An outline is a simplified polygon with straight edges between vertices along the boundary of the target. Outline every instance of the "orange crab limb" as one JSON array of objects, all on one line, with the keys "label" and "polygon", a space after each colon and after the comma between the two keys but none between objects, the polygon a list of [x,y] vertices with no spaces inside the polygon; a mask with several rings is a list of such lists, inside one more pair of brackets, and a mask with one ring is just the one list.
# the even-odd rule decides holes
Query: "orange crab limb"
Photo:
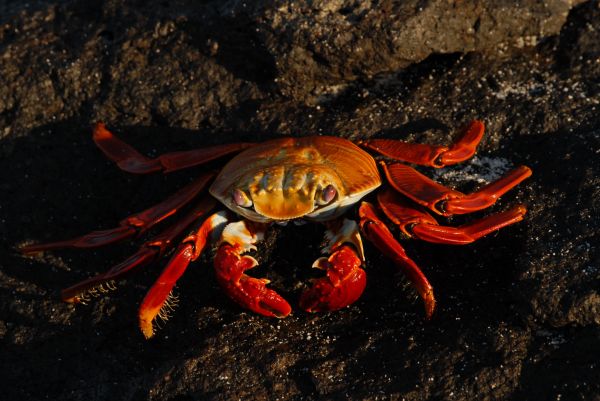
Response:
[{"label": "orange crab limb", "polygon": [[122,262],[114,266],[106,272],[92,277],[63,290],[60,295],[64,302],[78,303],[86,300],[90,292],[93,293],[98,289],[102,291],[105,285],[112,286],[112,282],[119,279],[140,267],[147,265],[170,248],[173,240],[178,236],[190,225],[199,218],[204,215],[214,207],[216,203],[214,199],[210,198],[205,198],[198,205],[179,221],[148,241],[143,244],[137,252]]},{"label": "orange crab limb", "polygon": [[490,233],[508,225],[521,221],[527,209],[521,204],[507,211],[491,215],[467,224],[457,227],[440,226],[433,217],[416,205],[411,205],[398,194],[389,189],[377,195],[377,199],[380,207],[391,221],[398,225],[401,230],[406,234],[429,242],[456,245],[468,244]]},{"label": "orange crab limb", "polygon": [[357,225],[353,220],[344,219],[326,223],[328,227],[325,235],[327,243],[322,252],[331,256],[318,258],[312,266],[326,271],[326,276],[318,279],[313,280],[312,286],[302,294],[299,301],[301,308],[308,312],[331,311],[340,309],[354,303],[362,294],[366,285],[366,274],[362,267],[364,259],[362,243]]},{"label": "orange crab limb", "polygon": [[397,266],[401,268],[418,292],[424,303],[425,311],[425,315],[427,319],[431,318],[435,308],[435,299],[432,287],[423,273],[413,260],[409,258],[400,243],[394,239],[391,233],[382,221],[378,218],[372,205],[364,201],[359,209],[361,231],[383,254],[391,259]]},{"label": "orange crab limb", "polygon": [[363,141],[362,145],[383,155],[394,159],[416,164],[434,167],[438,168],[458,163],[471,158],[474,154],[477,146],[483,137],[484,131],[484,124],[480,121],[474,120],[464,130],[459,140],[453,143],[451,147],[409,143],[397,140],[383,139],[374,139]]},{"label": "orange crab limb", "polygon": [[498,180],[489,184],[470,194],[464,194],[441,185],[415,170],[411,167],[398,163],[389,166],[382,162],[382,166],[390,184],[399,192],[421,205],[425,206],[438,214],[445,216],[469,213],[489,207],[497,201],[499,197],[531,175],[531,169],[525,166],[520,166]]},{"label": "orange crab limb", "polygon": [[255,144],[249,143],[235,143],[215,146],[187,151],[174,152],[165,154],[152,159],[142,155],[132,147],[117,137],[108,130],[102,122],[98,122],[95,126],[93,134],[93,139],[97,145],[109,159],[115,162],[123,170],[135,174],[144,174],[161,171],[167,173],[199,165],[204,164],[229,154],[236,153]]},{"label": "orange crab limb", "polygon": [[209,217],[193,234],[187,237],[181,242],[159,277],[152,286],[142,302],[138,313],[139,323],[142,332],[147,339],[154,335],[154,329],[153,322],[158,315],[165,321],[169,313],[164,310],[172,307],[168,300],[172,290],[179,278],[183,275],[189,264],[200,256],[209,238],[213,232],[217,232],[222,229],[227,220],[225,216],[225,212],[218,212]]},{"label": "orange crab limb", "polygon": [[430,225],[424,224],[413,227],[412,231],[415,237],[430,242],[448,244],[468,244],[488,234],[508,225],[515,223],[522,220],[526,210],[524,206],[520,205],[507,211],[489,216],[469,224],[466,224],[459,227],[451,227],[436,225]]},{"label": "orange crab limb", "polygon": [[207,184],[214,175],[214,173],[206,173],[162,202],[136,214],[130,216],[119,222],[119,227],[111,229],[95,231],[73,239],[48,243],[36,244],[25,246],[20,249],[22,253],[28,253],[69,247],[76,248],[94,248],[120,241],[136,234],[142,233],[164,219],[175,213],[191,201],[201,191],[205,188]]},{"label": "orange crab limb", "polygon": [[244,272],[259,264],[252,256],[242,254],[250,250],[256,249],[255,243],[263,238],[262,225],[243,221],[227,224],[222,234],[221,243],[214,260],[215,271],[217,280],[227,295],[235,302],[245,308],[265,316],[282,318],[288,315],[292,311],[289,303],[273,290],[266,287],[270,280],[261,278],[259,279],[247,276]]}]

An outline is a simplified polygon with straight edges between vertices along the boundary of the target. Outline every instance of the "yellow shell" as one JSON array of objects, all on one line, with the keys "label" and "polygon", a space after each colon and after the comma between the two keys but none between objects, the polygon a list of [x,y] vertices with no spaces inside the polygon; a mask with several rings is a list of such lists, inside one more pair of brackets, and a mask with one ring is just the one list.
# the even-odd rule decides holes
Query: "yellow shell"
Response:
[{"label": "yellow shell", "polygon": [[[342,138],[322,136],[322,137],[287,138],[271,140],[248,149],[234,157],[221,171],[210,188],[210,193],[230,209],[251,220],[262,222],[303,218],[314,220],[325,220],[337,217],[368,193],[380,186],[381,182],[376,163],[370,155],[351,142]],[[320,205],[317,200],[322,190],[331,184],[336,190],[336,196],[328,205]],[[240,190],[253,202],[251,207],[238,206],[232,195],[235,190]]]}]

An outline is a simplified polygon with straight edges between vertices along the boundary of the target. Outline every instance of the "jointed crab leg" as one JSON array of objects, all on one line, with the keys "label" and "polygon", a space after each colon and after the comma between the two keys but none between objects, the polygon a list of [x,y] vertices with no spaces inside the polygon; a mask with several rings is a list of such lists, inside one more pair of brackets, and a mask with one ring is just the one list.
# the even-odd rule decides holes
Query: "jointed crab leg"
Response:
[{"label": "jointed crab leg", "polygon": [[427,207],[436,213],[445,216],[468,213],[489,207],[497,201],[499,197],[531,175],[531,170],[525,166],[521,166],[513,170],[500,179],[485,186],[470,194],[465,194],[440,185],[411,167],[400,163],[388,165],[382,162],[382,166],[390,184],[395,189],[419,204]]},{"label": "jointed crab leg", "polygon": [[248,251],[257,249],[255,244],[263,238],[265,226],[261,224],[247,221],[240,221],[227,225],[223,231],[220,245],[215,258],[214,263],[216,278],[223,289],[231,299],[243,307],[263,315],[271,317],[286,317],[291,311],[291,307],[282,297],[273,290],[266,287],[270,280],[253,278],[244,273],[259,264],[252,256],[242,254]]},{"label": "jointed crab leg", "polygon": [[94,292],[96,288],[102,288],[106,284],[121,278],[126,274],[140,267],[148,264],[157,258],[170,248],[173,240],[183,232],[187,227],[209,211],[214,207],[216,203],[214,199],[207,197],[200,202],[197,206],[175,224],[167,228],[161,233],[144,243],[136,253],[120,263],[114,266],[106,272],[85,280],[66,289],[61,292],[61,296],[64,301],[69,302],[77,303],[85,300],[90,292]]},{"label": "jointed crab leg", "polygon": [[214,175],[214,173],[206,173],[162,202],[143,211],[130,216],[119,222],[119,227],[111,229],[94,231],[85,235],[68,240],[46,243],[29,245],[21,248],[21,252],[28,253],[54,249],[71,247],[78,248],[91,248],[98,247],[119,241],[139,233],[142,233],[164,219],[175,213],[180,209],[191,201],[197,194],[205,188],[207,184]]},{"label": "jointed crab leg", "polygon": [[526,210],[521,204],[507,211],[491,215],[459,227],[442,226],[429,214],[416,205],[412,205],[393,190],[388,189],[377,195],[379,205],[389,219],[395,223],[406,234],[429,242],[458,245],[470,243],[498,229],[522,220]]},{"label": "jointed crab leg", "polygon": [[227,221],[226,212],[218,212],[209,217],[194,233],[184,239],[177,248],[159,277],[155,282],[146,295],[140,307],[138,315],[140,327],[145,337],[149,338],[153,336],[154,332],[153,322],[157,315],[165,319],[164,307],[168,306],[168,299],[171,292],[177,281],[186,270],[190,262],[195,261],[201,254],[210,236],[214,234],[220,234]]},{"label": "jointed crab leg", "polygon": [[484,133],[484,124],[480,121],[474,120],[465,129],[458,141],[454,142],[450,147],[421,144],[409,143],[397,140],[383,139],[374,139],[363,141],[362,145],[383,155],[394,159],[416,164],[434,167],[442,167],[458,163],[472,157]]},{"label": "jointed crab leg", "polygon": [[383,254],[391,259],[397,266],[401,268],[418,292],[424,303],[426,318],[431,318],[435,308],[435,301],[433,289],[425,276],[413,260],[408,257],[399,242],[395,240],[389,230],[382,221],[378,218],[372,205],[366,202],[362,202],[359,210],[361,231]]},{"label": "jointed crab leg", "polygon": [[143,174],[161,171],[167,173],[203,164],[229,154],[236,153],[255,144],[250,143],[234,143],[203,148],[186,151],[174,152],[161,155],[153,159],[144,156],[132,147],[117,137],[108,130],[102,122],[98,122],[94,128],[93,139],[97,145],[109,159],[115,162],[121,169],[130,173],[139,174]]},{"label": "jointed crab leg", "polygon": [[327,243],[323,251],[329,257],[322,257],[316,260],[312,267],[323,269],[326,273],[325,277],[314,280],[312,286],[301,295],[299,303],[301,308],[308,312],[331,311],[340,309],[354,303],[362,294],[366,285],[366,272],[361,268],[364,259],[362,243],[356,222],[346,219],[327,223],[328,227],[326,234]]}]

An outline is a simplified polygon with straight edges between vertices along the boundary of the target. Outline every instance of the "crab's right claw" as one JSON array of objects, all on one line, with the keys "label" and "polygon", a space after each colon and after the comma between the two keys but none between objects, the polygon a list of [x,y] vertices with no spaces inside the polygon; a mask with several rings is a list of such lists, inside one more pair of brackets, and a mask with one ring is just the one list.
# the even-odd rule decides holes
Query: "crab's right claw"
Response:
[{"label": "crab's right claw", "polygon": [[313,267],[325,270],[327,275],[322,278],[314,280],[312,286],[302,294],[299,302],[302,309],[308,312],[315,312],[339,310],[353,303],[360,297],[364,290],[366,285],[366,272],[361,268],[362,262],[354,250],[349,245],[343,245],[336,250],[329,258],[320,258],[314,263]]},{"label": "crab's right claw", "polygon": [[291,307],[288,302],[284,299],[276,292],[266,287],[269,282],[267,279],[257,279],[244,274],[245,271],[254,267],[259,263],[253,257],[246,255],[241,255],[242,251],[241,247],[232,245],[224,242],[219,248],[214,261],[217,280],[223,289],[230,298],[241,306],[254,312],[265,316],[282,318],[287,316],[291,311]]}]

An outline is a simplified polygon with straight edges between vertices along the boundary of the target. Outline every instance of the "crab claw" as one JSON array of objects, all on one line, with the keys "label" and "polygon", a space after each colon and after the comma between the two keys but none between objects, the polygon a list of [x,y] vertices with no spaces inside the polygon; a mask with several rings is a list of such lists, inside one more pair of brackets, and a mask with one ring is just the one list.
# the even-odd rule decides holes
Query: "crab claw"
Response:
[{"label": "crab claw", "polygon": [[227,243],[223,243],[218,250],[214,261],[217,280],[223,289],[231,299],[243,307],[265,316],[282,318],[287,316],[291,311],[291,307],[286,300],[281,297],[277,292],[266,287],[269,282],[267,279],[258,279],[246,275],[243,272],[254,267],[259,264],[253,257],[246,255],[241,255],[243,248],[239,246],[234,246]]},{"label": "crab claw", "polygon": [[312,286],[301,295],[299,303],[301,308],[308,312],[314,312],[338,310],[351,304],[359,298],[364,290],[366,285],[366,273],[361,267],[361,260],[353,249],[347,245],[343,245],[336,250],[329,258],[319,258],[313,265],[313,267],[326,270],[326,276],[322,278],[314,280]]}]

